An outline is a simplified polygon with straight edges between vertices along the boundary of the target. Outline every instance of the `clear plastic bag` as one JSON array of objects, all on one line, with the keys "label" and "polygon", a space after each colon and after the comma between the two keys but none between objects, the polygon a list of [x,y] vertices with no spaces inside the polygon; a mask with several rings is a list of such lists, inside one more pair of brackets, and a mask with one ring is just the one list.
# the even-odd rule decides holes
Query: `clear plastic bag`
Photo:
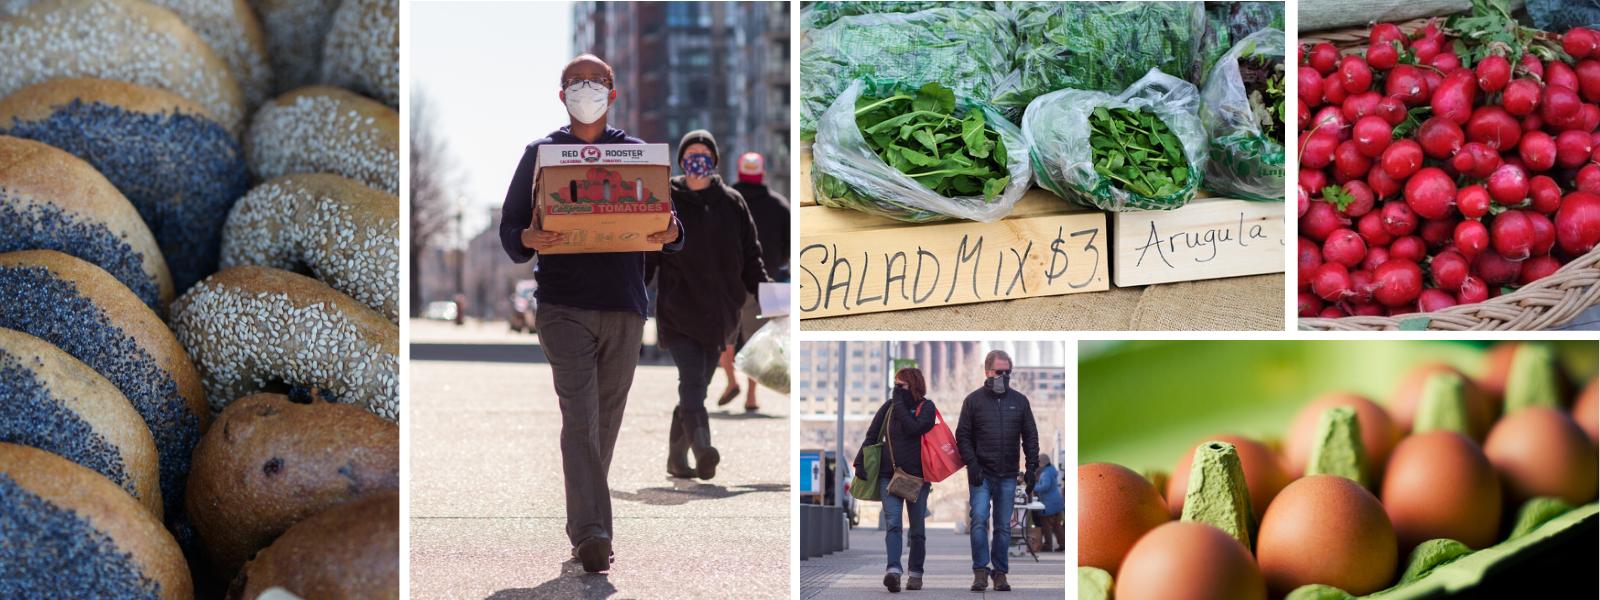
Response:
[{"label": "clear plastic bag", "polygon": [[965,8],[992,9],[995,3],[991,1],[892,0],[881,1],[823,1],[813,2],[804,7],[801,12],[801,29],[820,29],[844,17],[870,14],[897,13],[910,13],[937,8]]},{"label": "clear plastic bag", "polygon": [[1028,149],[1020,130],[989,106],[956,92],[956,115],[965,115],[974,110],[982,111],[986,127],[997,131],[1006,148],[1005,164],[1010,177],[1002,192],[989,201],[982,196],[945,197],[886,163],[869,147],[856,122],[855,111],[858,97],[865,93],[872,97],[885,97],[895,90],[915,90],[905,83],[863,78],[852,83],[821,117],[813,148],[813,187],[817,203],[836,208],[853,208],[871,214],[908,222],[926,222],[957,218],[994,223],[1009,214],[1017,201],[1031,187],[1032,173],[1028,161]]},{"label": "clear plastic bag", "polygon": [[789,316],[782,316],[772,320],[758,330],[735,356],[734,365],[737,370],[754,379],[762,385],[785,395],[790,394],[789,359],[787,352],[790,340]]},{"label": "clear plastic bag", "polygon": [[1002,2],[996,11],[1014,21],[1019,44],[1014,69],[1002,83],[992,103],[1003,110],[1028,106],[1035,97],[1064,88],[1114,93],[1125,88],[1154,68],[1198,85],[1204,70],[1200,44],[1206,21],[1203,2],[1030,2]]},{"label": "clear plastic bag", "polygon": [[1218,60],[1202,91],[1199,116],[1209,138],[1209,151],[1204,181],[1205,187],[1215,193],[1233,198],[1256,201],[1284,202],[1285,152],[1281,131],[1277,139],[1264,131],[1253,110],[1244,85],[1238,60],[1246,52],[1277,59],[1278,67],[1284,69],[1285,40],[1283,32],[1275,29],[1264,29],[1244,38]]},{"label": "clear plastic bag", "polygon": [[[1207,74],[1211,73],[1215,64],[1235,43],[1256,32],[1268,28],[1285,30],[1285,14],[1284,1],[1206,1],[1206,30],[1201,42],[1201,53],[1204,59],[1204,69]],[[1205,79],[1199,83],[1203,86]]]},{"label": "clear plastic bag", "polygon": [[[1196,114],[1200,106],[1200,92],[1194,85],[1152,68],[1149,73],[1118,95],[1095,91],[1066,89],[1040,96],[1028,106],[1024,116],[1022,129],[1038,184],[1064,198],[1080,204],[1109,211],[1170,210],[1185,206],[1197,192],[1204,171],[1207,144],[1205,132]],[[1092,160],[1089,118],[1095,107],[1148,110],[1156,115],[1180,141],[1190,168],[1188,181],[1179,191],[1165,196],[1147,197],[1122,190],[1113,181],[1096,174]]]},{"label": "clear plastic bag", "polygon": [[894,80],[917,86],[934,81],[986,102],[1011,70],[1017,46],[1010,21],[992,10],[941,8],[906,14],[873,14],[841,18],[825,28],[809,31],[801,41],[800,56],[801,103],[799,107],[802,140],[812,139],[820,117],[852,81],[865,75]]}]

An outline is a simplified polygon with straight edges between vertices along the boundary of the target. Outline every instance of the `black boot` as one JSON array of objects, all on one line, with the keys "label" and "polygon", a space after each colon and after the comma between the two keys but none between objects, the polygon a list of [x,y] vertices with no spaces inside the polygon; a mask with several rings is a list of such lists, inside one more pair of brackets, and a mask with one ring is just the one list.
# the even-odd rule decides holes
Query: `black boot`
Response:
[{"label": "black boot", "polygon": [[689,465],[687,455],[689,448],[689,440],[679,408],[675,407],[672,414],[671,427],[669,433],[669,450],[667,460],[667,470],[672,477],[685,478],[694,478],[697,474],[696,470]]},{"label": "black boot", "polygon": [[698,477],[703,480],[711,480],[715,475],[716,467],[720,461],[720,455],[716,448],[712,447],[710,440],[709,418],[706,410],[702,408],[685,418],[685,425],[690,427],[690,435],[689,439],[695,456],[695,467]]}]

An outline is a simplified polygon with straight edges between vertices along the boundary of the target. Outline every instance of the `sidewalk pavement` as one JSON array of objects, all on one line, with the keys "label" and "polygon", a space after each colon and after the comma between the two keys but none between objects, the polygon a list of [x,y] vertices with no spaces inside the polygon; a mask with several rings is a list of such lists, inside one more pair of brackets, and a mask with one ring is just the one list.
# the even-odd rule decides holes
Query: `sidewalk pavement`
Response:
[{"label": "sidewalk pavement", "polygon": [[[950,523],[929,523],[927,530],[927,554],[924,565],[923,590],[914,591],[904,590],[893,597],[911,600],[994,598],[1000,600],[1048,599],[1057,600],[1066,597],[1066,575],[1065,554],[1060,552],[1039,553],[1037,563],[1032,556],[1010,558],[1008,579],[1012,592],[996,592],[991,585],[981,594],[970,592],[973,576],[969,536],[955,533]],[[884,550],[886,532],[875,529],[874,525],[864,523],[850,531],[850,549],[800,562],[801,591],[800,600],[844,600],[864,598],[886,599],[892,596],[883,585],[886,561]],[[905,564],[909,556],[909,548],[904,548],[901,563]]]},{"label": "sidewalk pavement", "polygon": [[611,470],[616,562],[607,574],[587,574],[570,558],[570,544],[564,533],[565,513],[558,436],[561,422],[548,364],[415,361],[410,363],[408,415],[410,458],[410,597],[511,600],[542,598],[785,598],[791,597],[789,398],[764,388],[757,392],[762,411],[748,415],[741,409],[742,397],[723,411],[713,406],[726,381],[719,372],[709,389],[713,441],[724,457],[712,481],[672,479],[664,472],[668,428],[678,380],[674,367],[640,367],[635,376]]}]

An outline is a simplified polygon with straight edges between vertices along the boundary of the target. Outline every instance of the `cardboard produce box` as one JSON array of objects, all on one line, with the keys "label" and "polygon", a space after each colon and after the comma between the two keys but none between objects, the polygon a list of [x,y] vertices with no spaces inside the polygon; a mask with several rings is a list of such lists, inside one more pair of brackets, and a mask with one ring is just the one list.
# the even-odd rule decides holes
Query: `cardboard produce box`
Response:
[{"label": "cardboard produce box", "polygon": [[669,187],[670,169],[668,144],[612,144],[548,145],[540,146],[533,193],[534,209],[543,230],[566,234],[565,244],[544,253],[553,254],[646,251],[659,251],[663,245],[647,242],[647,236],[668,229],[672,216]]}]

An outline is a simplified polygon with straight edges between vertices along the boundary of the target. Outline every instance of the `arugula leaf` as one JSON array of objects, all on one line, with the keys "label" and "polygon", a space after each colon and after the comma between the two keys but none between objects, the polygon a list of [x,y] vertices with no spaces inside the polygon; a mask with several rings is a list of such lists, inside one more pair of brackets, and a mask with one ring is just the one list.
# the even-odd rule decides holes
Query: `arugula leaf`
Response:
[{"label": "arugula leaf", "polygon": [[1145,197],[1169,196],[1189,187],[1191,174],[1180,141],[1154,113],[1117,108],[1094,107],[1090,121],[1090,141],[1092,161],[1095,172],[1123,190]]}]

